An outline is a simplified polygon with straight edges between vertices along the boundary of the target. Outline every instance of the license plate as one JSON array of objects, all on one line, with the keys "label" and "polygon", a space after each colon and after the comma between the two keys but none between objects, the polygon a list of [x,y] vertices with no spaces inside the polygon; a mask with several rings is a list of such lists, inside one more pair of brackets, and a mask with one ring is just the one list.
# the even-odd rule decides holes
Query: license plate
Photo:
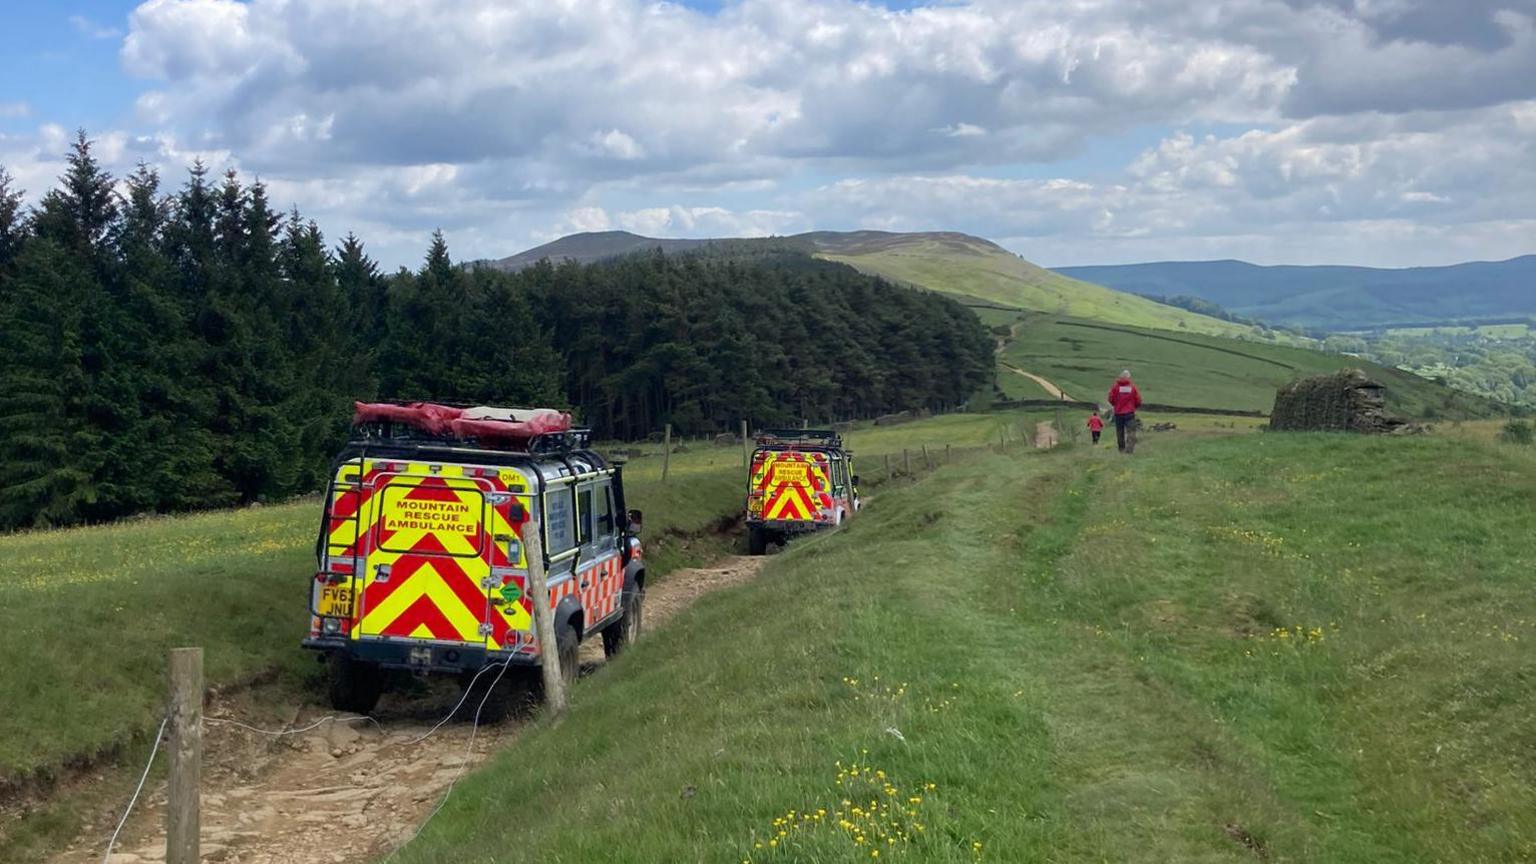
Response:
[{"label": "license plate", "polygon": [[353,591],[350,585],[342,584],[338,585],[322,585],[317,611],[320,616],[348,618],[352,617],[353,599]]}]

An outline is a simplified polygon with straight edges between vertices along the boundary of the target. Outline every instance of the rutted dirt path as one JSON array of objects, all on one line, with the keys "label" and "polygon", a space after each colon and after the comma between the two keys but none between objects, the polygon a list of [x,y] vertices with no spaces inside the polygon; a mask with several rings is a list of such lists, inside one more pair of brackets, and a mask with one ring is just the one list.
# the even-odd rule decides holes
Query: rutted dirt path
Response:
[{"label": "rutted dirt path", "polygon": [[1041,421],[1036,424],[1036,432],[1033,445],[1038,449],[1048,449],[1056,447],[1060,442],[1060,436],[1052,421]]},{"label": "rutted dirt path", "polygon": [[[276,738],[217,721],[248,721],[240,706],[219,699],[209,706],[205,730],[201,830],[203,861],[227,864],[364,864],[378,859],[404,843],[434,810],[456,778],[517,737],[521,722],[517,719],[472,730],[473,703],[460,708],[453,720],[428,736],[458,699],[459,690],[446,685],[408,696],[386,695],[372,721],[334,713],[317,703],[294,707],[288,729],[316,726],[308,731]],[[751,580],[767,559],[733,556],[714,567],[676,571],[647,590],[644,629],[653,630],[706,594]],[[164,861],[164,784],[146,790],[110,860],[114,864],[143,864]],[[54,858],[54,864],[94,864],[101,861],[106,842],[119,815],[104,813],[73,846]],[[602,665],[601,640],[594,635],[583,649],[583,675]]]},{"label": "rutted dirt path", "polygon": [[1050,397],[1060,400],[1069,400],[1070,398],[1067,394],[1050,380],[1003,362],[1004,366],[1017,374],[1027,378],[1039,385]]}]

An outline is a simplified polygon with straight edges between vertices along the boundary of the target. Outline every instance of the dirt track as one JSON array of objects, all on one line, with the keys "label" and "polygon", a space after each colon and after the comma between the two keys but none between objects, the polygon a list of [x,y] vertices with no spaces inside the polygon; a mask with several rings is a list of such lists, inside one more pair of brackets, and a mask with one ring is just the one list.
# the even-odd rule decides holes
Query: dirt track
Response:
[{"label": "dirt track", "polygon": [[1009,364],[1003,363],[1004,366],[1019,375],[1027,378],[1035,382],[1052,398],[1060,400],[1066,400],[1071,399],[1064,391],[1048,379]]},{"label": "dirt track", "polygon": [[[318,703],[295,706],[288,729],[298,729],[323,721],[310,731],[278,737],[258,734],[220,721],[247,721],[239,705],[220,700],[209,706],[205,732],[201,838],[204,861],[231,864],[361,864],[378,860],[409,839],[460,775],[515,738],[522,723],[516,719],[472,731],[473,704],[461,708],[454,720],[422,740],[457,701],[458,690],[445,686],[407,697],[386,696],[371,723],[346,714],[327,721],[334,714]],[[651,631],[705,594],[750,580],[760,571],[764,558],[734,557],[716,567],[677,571],[647,591],[644,626]],[[164,786],[147,790],[110,859],[115,864],[139,864],[164,861]],[[118,815],[104,813],[78,842],[53,859],[53,864],[96,864]],[[583,675],[601,667],[601,641],[594,636],[583,649]]]}]

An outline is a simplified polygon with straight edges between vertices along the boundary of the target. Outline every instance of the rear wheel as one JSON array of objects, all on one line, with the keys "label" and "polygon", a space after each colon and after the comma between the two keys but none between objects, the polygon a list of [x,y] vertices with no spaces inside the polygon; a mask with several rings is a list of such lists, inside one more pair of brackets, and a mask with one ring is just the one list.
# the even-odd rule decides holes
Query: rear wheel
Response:
[{"label": "rear wheel", "polygon": [[377,665],[355,660],[344,652],[331,653],[328,664],[328,693],[331,705],[335,710],[368,715],[376,706],[383,691],[383,674]]},{"label": "rear wheel", "polygon": [[766,554],[768,543],[768,538],[766,530],[761,526],[750,526],[749,531],[748,542],[749,554],[756,556]]},{"label": "rear wheel", "polygon": [[[556,634],[557,653],[559,658],[560,674],[568,694],[578,676],[579,666],[579,638],[574,625],[568,621],[557,627]],[[547,701],[547,695],[544,691],[542,672],[538,676],[537,690],[541,701]]]},{"label": "rear wheel", "polygon": [[621,618],[602,631],[603,645],[605,656],[611,658],[637,639],[641,630],[643,617],[644,583],[637,583],[632,590],[628,590],[623,593],[623,608]]},{"label": "rear wheel", "polygon": [[579,639],[576,629],[573,624],[566,622],[557,635],[557,642],[561,666],[561,675],[568,693],[578,677],[579,667]]}]

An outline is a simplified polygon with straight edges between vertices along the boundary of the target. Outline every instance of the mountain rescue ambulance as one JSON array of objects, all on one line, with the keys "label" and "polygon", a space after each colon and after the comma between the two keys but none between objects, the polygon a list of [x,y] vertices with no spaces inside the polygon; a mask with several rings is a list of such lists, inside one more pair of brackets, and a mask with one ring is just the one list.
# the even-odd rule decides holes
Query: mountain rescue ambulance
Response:
[{"label": "mountain rescue ambulance", "polygon": [[[385,670],[458,675],[466,682],[486,665],[508,663],[513,669],[534,670],[541,662],[527,583],[529,555],[543,555],[562,674],[575,678],[578,643],[598,633],[610,657],[638,635],[645,589],[645,567],[638,535],[640,513],[626,511],[621,468],[588,449],[589,432],[571,428],[569,416],[555,411],[358,403],[354,419],[355,436],[336,459],[317,541],[318,566],[310,594],[311,628],[303,647],[318,651],[329,667],[329,694],[335,709],[365,713],[373,710],[385,686]],[[536,516],[542,528],[538,537],[528,537],[529,521]]]},{"label": "mountain rescue ambulance", "polygon": [[794,535],[838,526],[859,509],[858,477],[853,474],[852,453],[846,449],[838,433],[828,430],[772,430],[760,434],[751,460],[746,507],[749,552],[754,555],[765,554],[770,543],[782,543]]}]

